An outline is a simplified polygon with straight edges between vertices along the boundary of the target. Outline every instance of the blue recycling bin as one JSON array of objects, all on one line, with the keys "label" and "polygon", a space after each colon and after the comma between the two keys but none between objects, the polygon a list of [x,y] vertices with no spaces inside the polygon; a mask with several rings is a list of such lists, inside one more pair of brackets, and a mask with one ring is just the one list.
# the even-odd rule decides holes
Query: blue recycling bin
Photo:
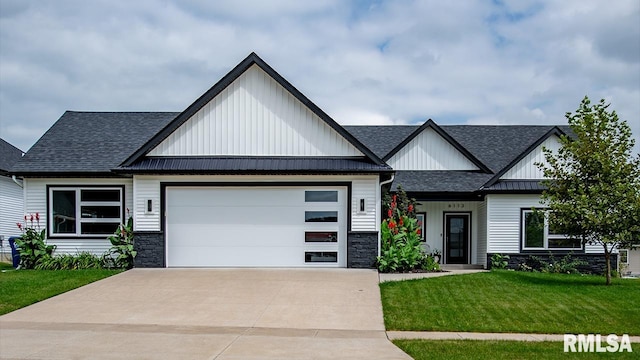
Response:
[{"label": "blue recycling bin", "polygon": [[14,268],[18,268],[20,264],[20,255],[18,250],[15,244],[15,240],[19,239],[20,237],[19,236],[9,237],[9,244],[11,248],[12,258],[13,263],[12,264]]}]

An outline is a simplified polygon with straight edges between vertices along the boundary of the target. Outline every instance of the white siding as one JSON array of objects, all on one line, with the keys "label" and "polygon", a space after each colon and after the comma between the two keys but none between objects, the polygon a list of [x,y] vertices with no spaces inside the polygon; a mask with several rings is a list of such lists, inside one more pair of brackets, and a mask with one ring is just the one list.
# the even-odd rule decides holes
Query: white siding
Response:
[{"label": "white siding", "polygon": [[150,152],[150,156],[232,155],[271,156],[363,156],[358,150],[255,64],[201,109],[172,134]]},{"label": "white siding", "polygon": [[426,212],[426,224],[425,232],[426,236],[427,252],[432,252],[437,249],[443,253],[443,262],[444,260],[444,213],[471,213],[470,219],[471,233],[471,248],[470,259],[472,264],[483,264],[478,262],[478,206],[479,202],[459,201],[444,202],[418,201],[419,205],[415,208],[417,212]]},{"label": "white siding", "polygon": [[[38,179],[25,179],[24,183],[25,191],[25,213],[39,213],[41,218],[40,222],[44,228],[47,223],[47,185],[65,185],[78,186],[87,185],[125,185],[125,208],[133,209],[133,184],[131,179],[73,178],[60,179],[46,178]],[[67,239],[55,238],[50,238],[46,242],[57,246],[56,253],[75,253],[81,251],[87,251],[100,255],[110,248],[110,243],[106,238],[102,239],[98,238],[93,239],[87,238],[77,239],[71,238]]]},{"label": "white siding", "polygon": [[[535,207],[543,207],[541,203],[539,195],[486,195],[487,209],[488,238],[487,253],[520,253],[521,209],[525,208],[529,209]],[[598,246],[592,245],[588,245],[584,248],[586,253],[601,253],[602,251]]]},{"label": "white siding", "polygon": [[487,259],[487,205],[486,201],[478,203],[477,220],[477,263],[486,267]]},{"label": "white siding", "polygon": [[533,150],[522,159],[504,174],[500,179],[544,179],[543,172],[534,163],[542,163],[547,164],[543,151],[543,147],[551,150],[556,153],[561,147],[558,136],[551,136],[542,143],[542,144]]},{"label": "white siding", "polygon": [[0,176],[0,235],[5,236],[5,242],[3,242],[3,246],[8,246],[8,237],[13,236],[20,235],[20,231],[17,227],[16,223],[22,221],[24,212],[23,189],[14,182],[10,177]]},{"label": "white siding", "polygon": [[390,158],[387,163],[395,170],[478,170],[478,167],[452,145],[431,128],[426,128],[422,133],[417,136]]},{"label": "white siding", "polygon": [[[145,175],[134,177],[135,200],[134,229],[138,231],[161,231],[160,182],[263,182],[267,184],[271,182],[352,182],[351,219],[353,231],[379,231],[379,225],[379,180],[377,175],[344,176],[214,176],[159,176]],[[146,213],[146,199],[153,199],[153,209],[152,213]],[[359,212],[359,201],[361,197],[365,199],[366,212]]]}]

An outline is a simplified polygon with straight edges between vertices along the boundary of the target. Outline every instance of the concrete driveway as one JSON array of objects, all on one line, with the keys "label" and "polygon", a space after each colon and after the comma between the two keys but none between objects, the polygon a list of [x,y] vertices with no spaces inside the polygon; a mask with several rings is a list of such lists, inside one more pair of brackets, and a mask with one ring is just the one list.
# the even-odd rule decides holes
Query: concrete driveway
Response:
[{"label": "concrete driveway", "polygon": [[407,355],[387,340],[383,323],[377,272],[369,270],[325,269],[134,269],[13,312],[0,317],[0,358],[35,359],[248,359],[410,359]]}]

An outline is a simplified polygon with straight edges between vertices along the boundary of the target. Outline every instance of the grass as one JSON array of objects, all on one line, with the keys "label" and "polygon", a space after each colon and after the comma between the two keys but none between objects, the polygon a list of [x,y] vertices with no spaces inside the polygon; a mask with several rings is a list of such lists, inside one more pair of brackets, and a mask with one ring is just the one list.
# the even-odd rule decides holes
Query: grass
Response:
[{"label": "grass", "polygon": [[632,348],[634,352],[610,353],[564,353],[563,342],[530,342],[508,341],[462,340],[393,340],[394,344],[400,348],[416,360],[427,359],[463,359],[472,358],[478,360],[502,360],[531,359],[540,360],[564,358],[597,359],[607,358],[612,359],[637,359],[637,353],[633,343]]},{"label": "grass", "polygon": [[640,335],[640,281],[632,279],[614,279],[612,286],[605,286],[603,277],[560,274],[549,274],[503,271],[451,276],[407,281],[381,283],[381,290],[386,330],[436,331],[551,333],[560,334],[569,333],[587,333]]},{"label": "grass", "polygon": [[0,315],[4,314],[85,285],[92,282],[105,278],[120,272],[119,270],[57,270],[53,271],[45,270],[13,270],[10,264],[0,263],[0,306]]}]

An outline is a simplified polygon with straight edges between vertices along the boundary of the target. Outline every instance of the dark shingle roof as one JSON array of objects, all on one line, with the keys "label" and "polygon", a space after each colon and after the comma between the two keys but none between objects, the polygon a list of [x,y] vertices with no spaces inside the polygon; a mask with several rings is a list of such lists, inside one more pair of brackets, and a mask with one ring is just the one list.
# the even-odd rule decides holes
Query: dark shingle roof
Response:
[{"label": "dark shingle roof", "polygon": [[399,184],[407,192],[471,192],[476,191],[487,181],[492,177],[492,175],[475,171],[445,171],[440,170],[436,171],[396,171],[392,189],[394,192]]},{"label": "dark shingle roof", "polygon": [[6,141],[0,138],[0,174],[8,172],[11,168],[22,156],[23,152],[19,149]]},{"label": "dark shingle roof", "polygon": [[116,170],[124,172],[147,173],[175,173],[179,174],[196,173],[216,174],[220,173],[247,174],[257,173],[266,174],[276,172],[281,173],[285,172],[296,173],[368,173],[391,172],[391,168],[386,165],[378,165],[364,159],[349,158],[299,157],[148,157],[130,165]]},{"label": "dark shingle roof", "polygon": [[342,126],[356,138],[375,153],[378,157],[382,158],[392,150],[419,127],[415,125],[396,125],[374,126],[366,126],[353,125],[349,126]]},{"label": "dark shingle roof", "polygon": [[171,112],[81,112],[67,111],[62,116],[11,169],[12,173],[33,175],[81,173],[107,174],[140,147],[179,114]]}]

